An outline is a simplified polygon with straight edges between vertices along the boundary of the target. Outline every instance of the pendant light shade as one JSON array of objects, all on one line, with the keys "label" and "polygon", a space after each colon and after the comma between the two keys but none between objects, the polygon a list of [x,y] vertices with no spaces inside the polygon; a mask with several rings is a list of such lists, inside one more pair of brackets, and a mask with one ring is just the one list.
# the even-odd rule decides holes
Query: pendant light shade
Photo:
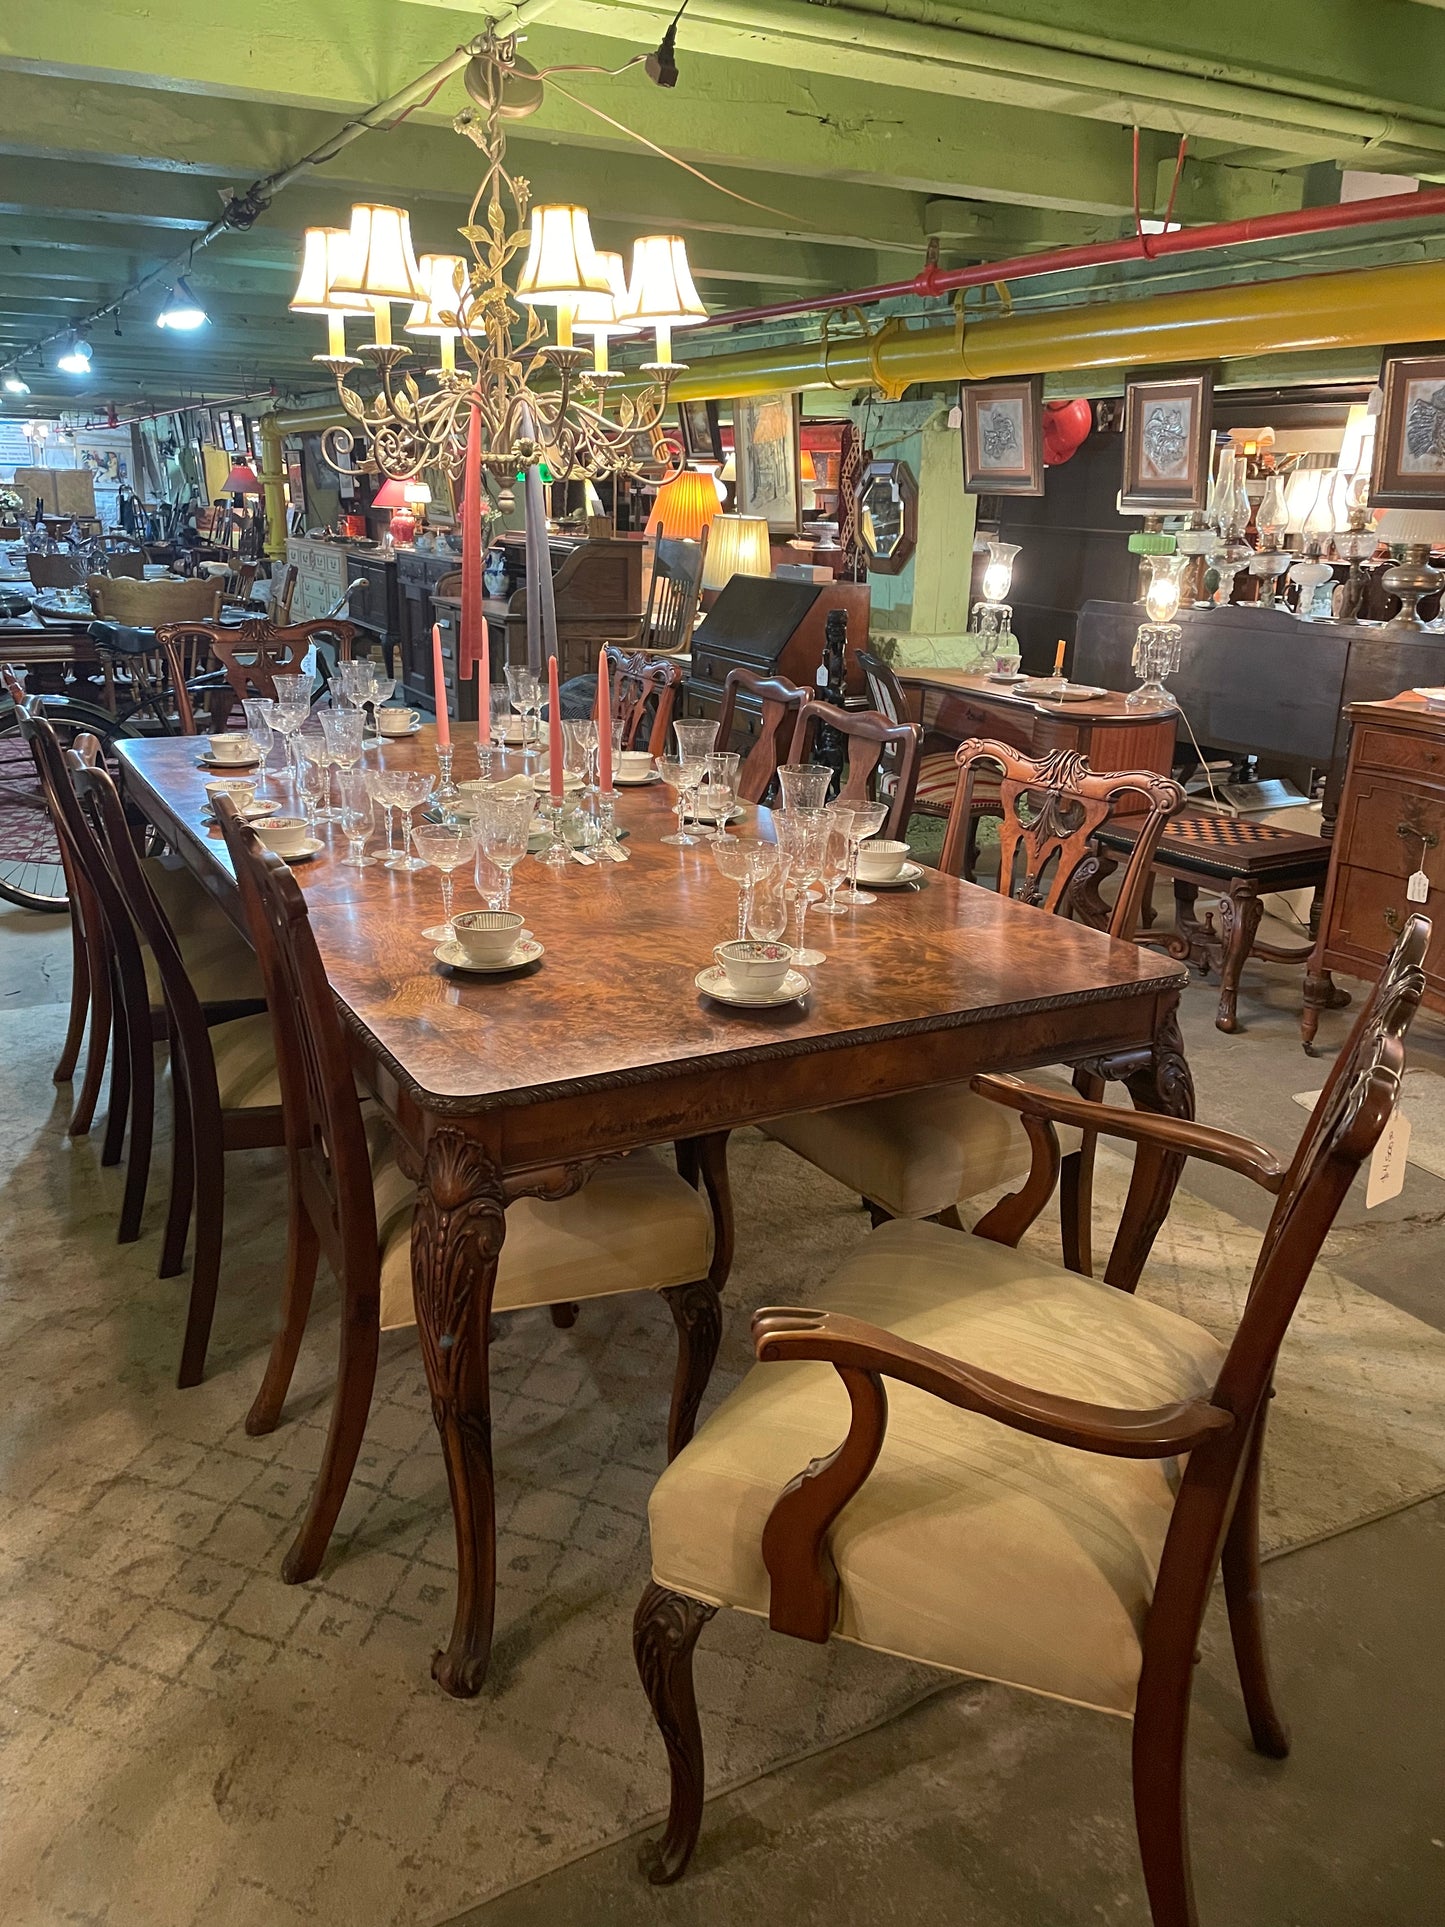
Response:
[{"label": "pendant light shade", "polygon": [[698,295],[690,271],[685,244],[681,237],[656,235],[638,238],[634,243],[625,318],[641,327],[692,325],[706,318],[706,311]]},{"label": "pendant light shade", "polygon": [[300,277],[289,307],[292,312],[328,315],[364,313],[368,307],[360,295],[345,296],[335,292],[335,283],[348,263],[351,236],[348,229],[312,227],[305,230],[303,262]]},{"label": "pendant light shade", "polygon": [[332,294],[359,296],[368,303],[424,300],[427,294],[413,253],[408,212],[403,209],[380,204],[360,203],[353,205],[346,258],[329,288]]},{"label": "pendant light shade", "polygon": [[573,307],[589,294],[611,297],[611,288],[592,242],[588,212],[582,207],[568,204],[537,207],[531,211],[530,248],[516,288],[518,298],[531,304]]},{"label": "pendant light shade", "polygon": [[457,331],[457,321],[443,322],[440,317],[444,312],[456,316],[459,303],[469,283],[462,257],[452,254],[422,254],[418,267],[426,295],[414,304],[404,328],[409,334],[439,336]]},{"label": "pendant light shade", "polygon": [[718,514],[711,521],[701,587],[708,590],[721,589],[735,574],[769,577],[772,568],[768,526],[764,519]]},{"label": "pendant light shade", "polygon": [[696,469],[686,468],[659,487],[647,529],[663,537],[696,541],[719,514],[720,502],[711,477]]}]

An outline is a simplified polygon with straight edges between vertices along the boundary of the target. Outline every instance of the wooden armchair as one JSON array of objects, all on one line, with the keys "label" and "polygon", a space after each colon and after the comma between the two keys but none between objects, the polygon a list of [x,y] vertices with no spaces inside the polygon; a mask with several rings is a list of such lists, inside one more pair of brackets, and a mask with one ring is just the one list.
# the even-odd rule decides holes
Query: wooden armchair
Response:
[{"label": "wooden armchair", "polygon": [[[1099,870],[1092,836],[1114,814],[1127,808],[1140,830],[1113,907],[1100,905],[1109,934],[1127,941],[1132,936],[1160,834],[1185,800],[1179,784],[1151,772],[1095,773],[1075,751],[1032,760],[1002,743],[975,739],[960,746],[955,798],[939,868],[956,875],[975,819],[973,785],[981,775],[1001,812],[999,890],[1048,913],[1067,914]],[[778,1119],[767,1124],[768,1133],[865,1198],[878,1224],[884,1217],[934,1218],[958,1228],[960,1202],[1019,1175],[1029,1164],[1027,1138],[997,1109],[961,1083]],[[1093,1142],[1087,1134],[1070,1146],[1062,1194],[1068,1263],[1083,1273],[1090,1271],[1090,1202]],[[1080,1071],[1075,1082],[1092,1097],[1102,1096],[1102,1079]]]},{"label": "wooden armchair", "polygon": [[758,703],[762,712],[758,733],[739,770],[739,797],[747,803],[761,803],[772,787],[779,762],[785,761],[799,712],[808,699],[807,690],[781,677],[764,678],[740,665],[728,671],[718,715],[717,745],[725,751],[731,747],[737,699],[740,691]]},{"label": "wooden armchair", "polygon": [[[1186,1834],[1185,1756],[1192,1677],[1204,1609],[1220,1565],[1241,1689],[1256,1750],[1281,1759],[1290,1743],[1270,1690],[1260,1592],[1258,1505],[1266,1411],[1279,1347],[1337,1209],[1397,1103],[1406,1034],[1423,991],[1429,921],[1412,916],[1286,1167],[1253,1141],[1186,1122],[1113,1110],[995,1076],[975,1079],[978,1093],[1014,1108],[1030,1122],[1038,1155],[1030,1182],[962,1239],[932,1225],[892,1223],[873,1233],[822,1294],[825,1309],[758,1311],[752,1325],[757,1364],[663,1475],[649,1502],[653,1578],[634,1619],[635,1657],[672,1769],[670,1819],[649,1867],[654,1883],[678,1878],[698,1838],[704,1795],[703,1747],[691,1673],[694,1644],[720,1604],[767,1616],[774,1630],[820,1643],[834,1637],[1132,1718],[1135,1822],[1154,1927],[1197,1927]],[[1136,1143],[1140,1162],[1194,1155],[1248,1178],[1276,1197],[1242,1315],[1227,1343],[1179,1314],[1016,1249],[1059,1172],[1056,1118]]]},{"label": "wooden armchair", "polygon": [[181,580],[136,580],[112,575],[87,578],[96,617],[137,628],[157,628],[163,624],[184,622],[201,623],[215,620],[221,605],[222,590],[219,582],[208,578]]},{"label": "wooden armchair", "polygon": [[[274,674],[297,672],[313,640],[333,643],[341,660],[350,660],[356,626],[335,619],[318,619],[280,628],[266,618],[235,624],[181,622],[165,625],[156,634],[175,688],[183,694],[182,726],[184,733],[196,733],[193,696],[206,696],[212,729],[222,729],[233,709],[249,697],[276,698]],[[186,675],[186,656],[189,651],[195,660],[201,649],[216,663],[224,680]]]},{"label": "wooden armchair", "polygon": [[685,665],[676,659],[654,658],[645,652],[608,647],[613,724],[622,724],[621,748],[630,750],[644,745],[652,756],[665,755],[678,692],[685,675]]},{"label": "wooden armchair", "polygon": [[847,739],[847,771],[839,793],[840,800],[867,800],[875,788],[880,800],[889,799],[889,813],[880,835],[894,840],[905,837],[911,806],[920,730],[911,722],[893,723],[881,712],[845,710],[817,700],[808,700],[799,711],[788,758],[789,763],[809,762],[818,727],[827,724]]}]

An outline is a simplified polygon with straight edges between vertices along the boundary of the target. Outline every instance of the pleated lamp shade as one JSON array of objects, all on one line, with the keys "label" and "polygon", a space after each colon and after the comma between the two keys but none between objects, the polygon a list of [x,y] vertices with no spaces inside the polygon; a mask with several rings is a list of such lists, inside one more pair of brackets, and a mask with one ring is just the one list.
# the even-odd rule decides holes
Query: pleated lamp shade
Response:
[{"label": "pleated lamp shade", "polygon": [[764,519],[718,514],[711,520],[701,587],[710,590],[722,589],[735,574],[769,577],[772,568],[768,526]]},{"label": "pleated lamp shade", "polygon": [[719,514],[720,502],[711,477],[695,469],[685,468],[659,488],[647,529],[665,537],[696,541]]},{"label": "pleated lamp shade", "polygon": [[608,283],[609,292],[605,294],[590,290],[582,296],[576,307],[574,325],[577,331],[592,334],[622,334],[639,332],[639,325],[621,318],[627,299],[627,286],[625,268],[621,255],[614,251],[597,251],[595,257]]},{"label": "pleated lamp shade", "polygon": [[349,265],[350,233],[349,229],[307,228],[304,233],[303,265],[297,287],[289,305],[291,312],[327,315],[365,313],[368,304],[361,296],[336,293],[335,283]]},{"label": "pleated lamp shade", "polygon": [[695,289],[684,241],[680,236],[642,236],[634,242],[625,319],[641,327],[690,325],[706,319],[706,311]]},{"label": "pleated lamp shade", "polygon": [[1378,540],[1393,545],[1427,544],[1434,549],[1445,548],[1445,511],[1386,509],[1380,512],[1377,519]]},{"label": "pleated lamp shade", "polygon": [[359,296],[368,302],[397,301],[417,302],[427,295],[412,248],[409,218],[406,210],[382,204],[360,203],[353,205],[346,262],[332,284],[333,293]]}]

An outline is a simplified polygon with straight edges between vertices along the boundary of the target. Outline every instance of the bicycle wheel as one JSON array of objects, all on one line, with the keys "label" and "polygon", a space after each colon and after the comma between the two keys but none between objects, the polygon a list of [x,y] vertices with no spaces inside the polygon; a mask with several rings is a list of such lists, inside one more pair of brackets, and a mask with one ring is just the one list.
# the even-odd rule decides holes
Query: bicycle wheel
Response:
[{"label": "bicycle wheel", "polygon": [[[6,702],[0,712],[0,898],[18,907],[41,912],[62,913],[70,907],[57,834],[41,789],[30,748],[20,735],[12,704]],[[99,735],[104,743],[136,734],[133,729],[89,705],[56,699],[45,702],[45,713],[65,748],[84,730]]]}]

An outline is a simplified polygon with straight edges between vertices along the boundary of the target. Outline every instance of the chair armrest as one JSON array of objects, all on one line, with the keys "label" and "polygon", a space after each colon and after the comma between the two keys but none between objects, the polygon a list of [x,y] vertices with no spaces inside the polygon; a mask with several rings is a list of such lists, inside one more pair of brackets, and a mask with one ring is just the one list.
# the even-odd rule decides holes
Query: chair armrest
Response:
[{"label": "chair armrest", "polygon": [[1274,1194],[1281,1190],[1288,1168],[1269,1147],[1235,1133],[1164,1115],[1095,1103],[1074,1093],[1031,1085],[1007,1075],[983,1074],[972,1079],[972,1089],[987,1099],[1033,1117],[1073,1125],[1089,1131],[1196,1157],[1232,1170]]},{"label": "chair armrest", "polygon": [[944,1401],[1041,1438],[1078,1449],[1127,1458],[1166,1458],[1189,1452],[1234,1424],[1233,1414],[1202,1397],[1145,1410],[1110,1407],[1051,1394],[1014,1382],[901,1338],[881,1328],[844,1315],[812,1310],[762,1309],[753,1316],[752,1331],[758,1361],[820,1360],[838,1368],[895,1378]]}]

